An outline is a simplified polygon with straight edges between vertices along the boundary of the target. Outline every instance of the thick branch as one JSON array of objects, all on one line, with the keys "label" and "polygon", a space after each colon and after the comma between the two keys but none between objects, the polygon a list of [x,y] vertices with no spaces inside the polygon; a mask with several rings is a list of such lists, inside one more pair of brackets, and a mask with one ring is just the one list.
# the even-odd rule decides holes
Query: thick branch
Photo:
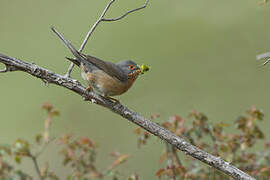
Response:
[{"label": "thick branch", "polygon": [[[136,11],[146,8],[147,4],[148,4],[149,0],[146,0],[143,6],[140,7],[129,11],[124,14],[123,15],[116,18],[104,18],[107,12],[111,6],[115,1],[116,0],[110,0],[110,1],[107,5],[98,19],[91,28],[88,32],[83,42],[80,47],[79,52],[82,52],[87,42],[94,31],[99,24],[99,23],[103,21],[107,22],[116,21],[120,20],[127,16],[129,14]],[[64,76],[66,77],[70,77],[71,72],[74,66],[74,65],[72,62],[69,67],[66,75]]]},{"label": "thick branch", "polygon": [[7,66],[13,67],[17,70],[26,72],[49,83],[52,83],[66,88],[74,92],[88,100],[94,99],[96,103],[102,106],[106,107],[115,113],[134,123],[143,128],[152,134],[172,145],[186,154],[191,156],[205,163],[238,180],[255,180],[252,177],[223,160],[219,157],[214,156],[194,146],[187,142],[182,138],[170,132],[164,128],[153,122],[147,119],[135,112],[130,110],[126,107],[121,104],[116,104],[92,92],[87,92],[85,87],[75,80],[65,77],[33,64],[22,61],[15,58],[10,57],[0,54],[0,62],[4,63]]}]

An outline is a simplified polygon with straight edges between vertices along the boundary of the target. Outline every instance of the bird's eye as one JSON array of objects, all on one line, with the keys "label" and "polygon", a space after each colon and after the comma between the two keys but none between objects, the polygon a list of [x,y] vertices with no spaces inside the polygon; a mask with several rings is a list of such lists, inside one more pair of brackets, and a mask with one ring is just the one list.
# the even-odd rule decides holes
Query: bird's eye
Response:
[{"label": "bird's eye", "polygon": [[136,67],[133,65],[129,65],[129,69],[132,70]]}]

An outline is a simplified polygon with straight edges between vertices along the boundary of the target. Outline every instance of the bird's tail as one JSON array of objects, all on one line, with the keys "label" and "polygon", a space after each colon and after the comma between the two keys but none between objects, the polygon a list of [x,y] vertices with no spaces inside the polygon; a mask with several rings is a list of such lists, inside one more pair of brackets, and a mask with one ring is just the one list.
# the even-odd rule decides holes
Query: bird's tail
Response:
[{"label": "bird's tail", "polygon": [[80,60],[79,60],[76,58],[72,58],[66,57],[66,59],[72,62],[78,66],[80,66]]},{"label": "bird's tail", "polygon": [[77,51],[71,43],[67,40],[53,27],[51,28],[54,33],[56,33],[56,34],[61,40],[64,44],[72,53],[75,57],[75,59],[70,58],[66,58],[71,61],[75,64],[79,66],[80,64],[84,59],[81,54]]}]

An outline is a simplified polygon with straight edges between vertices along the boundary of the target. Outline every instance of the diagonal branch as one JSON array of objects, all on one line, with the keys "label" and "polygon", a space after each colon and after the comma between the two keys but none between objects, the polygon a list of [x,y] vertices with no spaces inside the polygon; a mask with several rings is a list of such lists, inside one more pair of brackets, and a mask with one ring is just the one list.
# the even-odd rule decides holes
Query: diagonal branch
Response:
[{"label": "diagonal branch", "polygon": [[256,180],[250,176],[219,157],[214,156],[185,141],[184,139],[176,135],[155,123],[145,118],[139,114],[129,109],[121,104],[116,104],[111,101],[104,98],[92,92],[88,92],[85,87],[81,85],[78,81],[72,79],[55,73],[43,68],[33,64],[14,58],[4,55],[0,53],[0,62],[17,70],[26,72],[31,75],[41,79],[49,83],[55,84],[61,86],[70,90],[85,98],[87,100],[94,99],[95,103],[105,107],[133,123],[141,127],[149,132],[154,135],[170,144],[176,148],[182,151],[186,154],[205,163],[212,167],[217,169],[231,177],[237,180]]},{"label": "diagonal branch", "polygon": [[[124,14],[123,15],[116,18],[104,18],[107,12],[111,6],[115,1],[116,0],[110,0],[110,1],[106,6],[102,13],[98,19],[91,28],[88,32],[84,40],[79,49],[79,52],[82,52],[87,42],[94,31],[99,24],[99,23],[103,21],[107,22],[116,21],[120,20],[127,16],[129,14],[136,11],[146,8],[147,4],[148,4],[149,0],[146,0],[143,6],[140,7],[129,11]],[[65,76],[66,77],[70,77],[71,72],[75,64],[71,63]]]}]

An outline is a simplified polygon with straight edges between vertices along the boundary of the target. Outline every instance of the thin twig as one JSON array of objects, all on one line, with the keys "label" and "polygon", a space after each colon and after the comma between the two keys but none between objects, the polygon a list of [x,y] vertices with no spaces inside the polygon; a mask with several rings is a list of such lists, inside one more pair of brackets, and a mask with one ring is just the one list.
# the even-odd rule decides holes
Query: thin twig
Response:
[{"label": "thin twig", "polygon": [[180,159],[179,158],[178,154],[177,153],[177,149],[174,147],[173,146],[172,152],[174,156],[175,164],[176,162],[177,166],[181,166],[182,164]]},{"label": "thin twig", "polygon": [[269,58],[263,63],[263,67],[264,66],[270,62],[270,58]]},{"label": "thin twig", "polygon": [[[141,9],[146,8],[147,4],[148,4],[149,0],[146,0],[143,6],[140,7],[129,11],[124,14],[123,15],[116,18],[104,18],[107,12],[111,6],[115,1],[116,0],[110,0],[110,1],[106,6],[102,13],[98,19],[91,28],[88,32],[84,40],[79,49],[79,52],[82,52],[90,37],[93,33],[96,28],[99,24],[99,23],[103,21],[107,22],[116,21],[120,20],[127,16],[129,14],[133,12],[137,11]],[[71,72],[75,64],[71,63],[65,76],[66,77],[70,77]]]},{"label": "thin twig", "polygon": [[258,60],[266,58],[269,58],[270,56],[270,52],[265,52],[267,53],[263,53],[256,56],[257,61]]},{"label": "thin twig", "polygon": [[87,34],[79,50],[79,52],[83,52],[82,51],[84,48],[87,42],[94,31],[100,22],[104,20],[103,19],[105,15],[111,6],[115,1],[116,0],[111,0],[107,5],[103,11],[103,12],[96,22],[91,28]]},{"label": "thin twig", "polygon": [[212,167],[237,180],[256,180],[231,164],[216,156],[210,154],[187,142],[182,138],[176,135],[157,124],[145,118],[139,114],[131,110],[119,103],[117,104],[95,93],[86,91],[86,88],[77,81],[60,75],[31,63],[26,62],[21,60],[4,55],[0,53],[0,62],[6,65],[13,67],[18,70],[25,72],[33,76],[47,81],[48,82],[68,89],[87,99],[94,99],[96,103],[102,106],[107,108],[113,112],[119,115],[133,123],[141,127],[150,133],[156,136],[170,144],[176,148],[182,151],[187,155],[189,155],[198,160],[207,164]]},{"label": "thin twig", "polygon": [[33,162],[34,164],[35,169],[38,175],[40,180],[44,180],[43,176],[42,176],[40,168],[37,161],[37,157],[33,155],[30,153],[29,156]]},{"label": "thin twig", "polygon": [[117,21],[122,19],[128,15],[129,14],[136,11],[146,8],[149,1],[150,0],[146,0],[143,6],[140,7],[129,11],[124,14],[121,16],[114,18],[104,18],[103,21]]},{"label": "thin twig", "polygon": [[266,59],[262,65],[264,66],[270,62],[270,52],[265,52],[267,53],[260,54],[256,56],[256,58],[257,60]]},{"label": "thin twig", "polygon": [[175,163],[174,161],[173,146],[170,144],[166,143],[166,152],[168,157],[167,160],[168,158],[167,163],[169,168],[173,168],[171,169],[172,171],[172,177],[171,175],[170,180],[176,180],[176,179],[177,174],[174,168]]},{"label": "thin twig", "polygon": [[47,142],[45,142],[41,149],[36,153],[35,154],[34,156],[37,158],[42,154],[49,145],[49,144],[55,140],[57,138],[54,137],[52,138]]}]

